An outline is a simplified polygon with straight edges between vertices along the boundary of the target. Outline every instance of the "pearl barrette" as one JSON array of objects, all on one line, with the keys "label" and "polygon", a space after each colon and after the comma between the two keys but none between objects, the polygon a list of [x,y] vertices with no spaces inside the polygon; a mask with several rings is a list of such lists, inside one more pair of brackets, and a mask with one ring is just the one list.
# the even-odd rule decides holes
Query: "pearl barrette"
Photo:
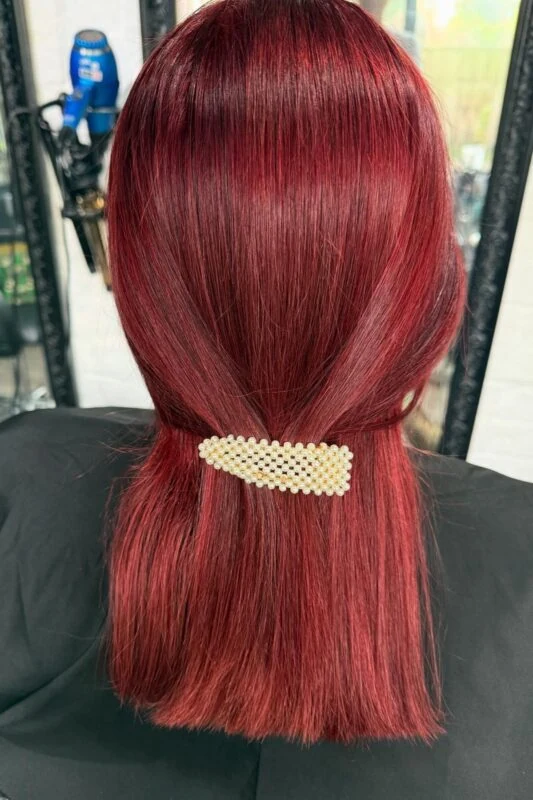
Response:
[{"label": "pearl barrette", "polygon": [[216,469],[225,471],[242,479],[248,484],[295,493],[299,492],[342,496],[350,487],[349,481],[353,454],[346,446],[329,445],[323,442],[319,444],[287,443],[281,444],[275,440],[270,443],[264,438],[258,442],[252,437],[247,440],[242,436],[229,435],[223,438],[215,436],[203,440],[199,447],[200,457]]}]

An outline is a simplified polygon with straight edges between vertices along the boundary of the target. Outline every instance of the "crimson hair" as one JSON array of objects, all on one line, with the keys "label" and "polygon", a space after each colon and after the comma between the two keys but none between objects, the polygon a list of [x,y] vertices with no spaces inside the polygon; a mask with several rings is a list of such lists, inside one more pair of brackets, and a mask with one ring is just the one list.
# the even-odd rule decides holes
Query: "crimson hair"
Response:
[{"label": "crimson hair", "polygon": [[[412,61],[370,15],[345,0],[225,0],[206,5],[167,36],[145,64],[120,115],[112,157],[109,193],[109,228],[114,290],[124,329],[157,409],[155,438],[121,499],[110,551],[110,675],[117,694],[162,726],[217,729],[254,738],[277,735],[302,741],[418,737],[429,740],[442,730],[443,714],[418,482],[400,424],[455,334],[462,308],[464,275],[454,238],[449,166],[441,128],[429,89]],[[231,434],[274,440],[347,444],[354,454],[351,487],[343,497],[293,494],[253,486],[200,460],[197,447],[206,436]]]}]

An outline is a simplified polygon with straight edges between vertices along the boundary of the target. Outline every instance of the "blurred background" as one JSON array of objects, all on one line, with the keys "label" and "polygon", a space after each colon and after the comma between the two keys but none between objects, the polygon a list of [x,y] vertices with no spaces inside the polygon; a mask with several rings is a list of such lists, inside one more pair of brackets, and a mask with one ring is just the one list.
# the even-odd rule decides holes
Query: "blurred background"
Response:
[{"label": "blurred background", "polygon": [[[145,58],[162,35],[203,3],[189,0],[93,0],[90,4],[69,0],[2,0],[0,11],[2,114],[0,128],[0,417],[57,404],[89,406],[115,405],[149,407],[151,402],[119,326],[105,260],[105,196],[106,174],[114,120]],[[406,423],[406,435],[419,446],[464,458],[515,477],[533,481],[533,257],[530,243],[533,230],[533,175],[530,171],[533,127],[533,0],[361,0],[360,4],[382,22],[418,64],[434,90],[441,112],[453,161],[457,236],[464,255],[470,283],[469,312],[459,344],[437,369],[421,405]]]}]

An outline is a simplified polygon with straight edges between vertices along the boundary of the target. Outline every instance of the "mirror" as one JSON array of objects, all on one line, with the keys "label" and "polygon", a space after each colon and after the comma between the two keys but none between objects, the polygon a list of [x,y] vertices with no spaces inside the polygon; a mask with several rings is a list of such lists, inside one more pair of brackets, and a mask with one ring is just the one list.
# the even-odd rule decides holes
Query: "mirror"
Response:
[{"label": "mirror", "polygon": [[[453,167],[457,237],[462,250],[467,272],[470,277],[481,234],[481,222],[492,165],[520,2],[495,3],[490,0],[360,0],[360,5],[370,12],[391,32],[414,59],[430,83],[440,106]],[[407,422],[408,435],[417,445],[432,450],[438,449],[442,438],[451,381],[455,367],[455,353],[450,353],[435,371],[421,404]]]},{"label": "mirror", "polygon": [[42,334],[37,305],[36,292],[20,209],[13,183],[4,121],[0,116],[0,420],[20,412],[54,406],[48,380],[48,375],[42,343]]}]

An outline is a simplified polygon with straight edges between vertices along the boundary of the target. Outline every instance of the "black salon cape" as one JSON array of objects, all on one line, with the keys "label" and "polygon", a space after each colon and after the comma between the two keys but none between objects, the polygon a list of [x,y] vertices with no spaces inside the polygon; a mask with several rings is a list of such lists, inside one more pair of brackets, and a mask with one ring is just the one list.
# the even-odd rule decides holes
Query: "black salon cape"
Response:
[{"label": "black salon cape", "polygon": [[274,738],[260,744],[214,733],[158,730],[118,704],[101,673],[101,635],[105,621],[105,575],[102,541],[103,510],[112,479],[125,473],[133,457],[122,450],[141,439],[151,413],[123,409],[35,411],[4,422],[0,428],[0,787],[9,800],[341,800],[533,800],[533,486],[455,460],[425,456],[421,462],[437,505],[436,530],[444,568],[442,654],[448,732],[434,745],[383,742],[349,747],[326,743],[306,749]]}]

